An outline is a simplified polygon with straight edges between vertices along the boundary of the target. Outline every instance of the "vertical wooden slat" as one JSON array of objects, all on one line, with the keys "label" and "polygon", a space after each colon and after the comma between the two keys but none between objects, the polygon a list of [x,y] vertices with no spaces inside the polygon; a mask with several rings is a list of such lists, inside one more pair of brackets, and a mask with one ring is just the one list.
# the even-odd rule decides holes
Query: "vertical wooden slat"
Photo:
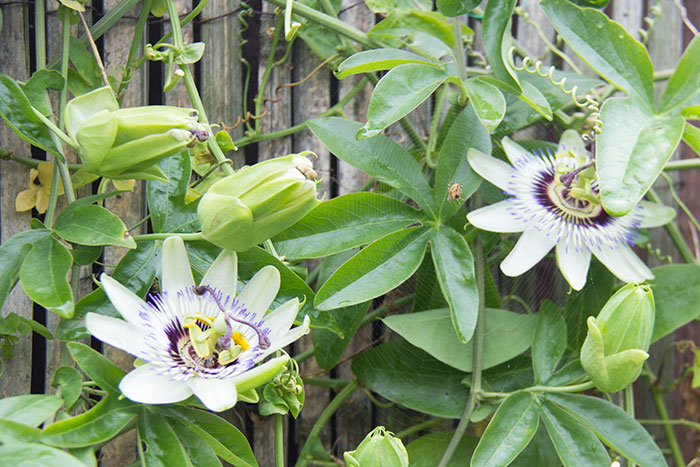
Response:
[{"label": "vertical wooden slat", "polygon": [[[240,0],[234,0],[225,2],[218,1],[210,2],[203,11],[201,17],[201,41],[206,44],[204,56],[200,63],[200,79],[198,86],[208,116],[211,123],[223,122],[227,125],[232,126],[236,123],[237,117],[242,116],[242,79],[243,73],[241,64],[239,60],[239,39],[238,34],[240,27],[237,15],[229,14],[240,7]],[[243,151],[233,153],[234,166],[238,168],[243,165],[245,160]],[[234,139],[243,135],[243,124],[231,133]]]},{"label": "vertical wooden slat", "polygon": [[[139,13],[139,5],[127,14],[127,18],[123,18],[104,35],[104,45],[103,60],[108,74],[116,74],[118,66],[125,66],[134,31],[136,19]],[[137,181],[134,192],[118,195],[107,199],[105,205],[108,209],[121,218],[128,227],[133,226],[145,216],[145,183]],[[106,445],[102,450],[102,465],[115,467],[129,464],[137,460],[136,436],[133,430]],[[147,101],[145,86],[145,66],[136,71],[123,98],[122,108],[146,105]],[[125,370],[132,370],[134,357],[118,349],[105,345],[104,353],[107,357]],[[124,248],[109,247],[104,249],[104,262],[109,265],[116,265],[126,252]],[[119,0],[104,0],[106,12],[117,4]],[[143,233],[145,227],[141,226],[131,234]]]},{"label": "vertical wooden slat", "polygon": [[[0,71],[18,80],[26,80],[29,75],[28,49],[29,39],[27,26],[28,8],[25,3],[1,0],[0,5],[3,15],[2,45],[0,49]],[[29,170],[11,161],[1,160],[0,165],[0,192],[2,196],[0,202],[0,239],[3,243],[19,232],[29,229],[30,212],[19,213],[15,212],[15,198],[18,193],[28,187],[29,179]],[[30,393],[31,334],[30,334],[20,337],[14,348],[14,357],[10,359],[3,358],[4,370],[0,379],[0,397]],[[2,310],[2,316],[12,313],[32,319],[32,303],[18,284],[7,299]],[[31,156],[30,146],[18,138],[4,122],[0,127],[0,147],[26,157]]]},{"label": "vertical wooden slat", "polygon": [[[330,87],[331,77],[329,71],[325,68],[317,72],[301,85],[285,90],[280,94],[292,107],[293,124],[299,124],[318,115],[331,105]],[[297,153],[306,150],[313,151],[319,158],[311,158],[316,171],[319,175],[322,185],[321,191],[326,192],[326,198],[330,197],[331,184],[336,182],[332,179],[330,155],[325,146],[307,129],[293,135],[293,152]],[[311,428],[329,401],[330,391],[326,388],[307,385],[305,389],[305,405],[296,422],[295,439],[300,447],[305,441]],[[301,40],[296,40],[294,47],[294,68],[292,72],[293,81],[298,82],[308,77],[321,61]],[[300,371],[302,375],[317,373],[320,369],[313,358],[300,364]],[[312,337],[310,333],[295,344],[294,349],[297,354],[313,347]],[[328,447],[334,442],[330,438],[330,427],[328,423],[320,435],[324,446]]]},{"label": "vertical wooden slat", "polygon": [[[373,428],[372,411],[371,401],[359,392],[336,412],[335,425],[338,439],[335,448],[336,455],[342,458],[343,452],[355,449],[369,431]],[[338,160],[337,180],[339,196],[357,191],[368,178],[366,174],[343,161]],[[345,108],[346,117],[351,120],[365,122],[367,118],[367,108],[373,87],[368,83]],[[362,3],[346,11],[340,15],[340,19],[364,31],[368,31],[374,24],[374,14]],[[372,339],[372,326],[368,325],[358,331],[349,344],[341,359],[358,352],[369,344]],[[338,84],[341,99],[351,91],[363,76],[352,76],[341,80]],[[353,378],[350,361],[339,365],[336,370],[336,377],[342,379],[349,379]],[[350,0],[344,0],[341,8],[346,8],[356,3]]]}]

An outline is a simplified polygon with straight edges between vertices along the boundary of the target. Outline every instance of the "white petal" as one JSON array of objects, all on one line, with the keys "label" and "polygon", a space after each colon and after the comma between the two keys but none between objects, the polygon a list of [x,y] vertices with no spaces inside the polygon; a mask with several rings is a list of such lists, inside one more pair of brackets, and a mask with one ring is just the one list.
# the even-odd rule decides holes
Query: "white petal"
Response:
[{"label": "white petal", "polygon": [[561,136],[557,150],[557,154],[572,152],[576,154],[582,155],[586,154],[585,147],[585,143],[579,133],[575,130],[570,129],[563,132]]},{"label": "white petal", "polygon": [[555,246],[555,235],[547,235],[535,229],[531,229],[524,232],[513,249],[503,261],[501,264],[501,269],[504,274],[512,277],[520,275],[532,268],[538,262]]},{"label": "white petal", "polygon": [[116,347],[140,358],[145,358],[149,355],[148,349],[144,343],[142,328],[120,319],[105,316],[94,313],[86,313],[85,322],[88,332],[101,341],[112,346]]},{"label": "white petal", "polygon": [[263,326],[271,329],[273,335],[269,339],[274,340],[276,336],[284,335],[290,329],[297,315],[299,308],[299,300],[296,298],[290,300],[264,316],[264,322]]},{"label": "white petal", "polygon": [[536,157],[532,152],[528,151],[508,137],[504,137],[502,140],[502,143],[505,153],[512,165],[516,165],[516,162],[524,158],[529,159]]},{"label": "white petal", "polygon": [[468,160],[473,169],[482,177],[494,185],[505,191],[508,189],[508,184],[513,174],[513,168],[505,162],[485,154],[472,148],[468,153]]},{"label": "white petal", "polygon": [[556,246],[556,258],[558,266],[563,276],[574,290],[581,290],[585,284],[590,263],[591,257],[591,252],[586,247],[576,248],[572,245],[567,245],[565,241],[560,241]]},{"label": "white petal", "polygon": [[163,242],[162,253],[162,265],[161,280],[162,290],[169,294],[174,294],[183,289],[194,287],[194,282],[188,258],[183,240],[179,237],[169,237]]},{"label": "white petal", "polygon": [[131,400],[137,402],[151,404],[162,404],[178,402],[187,398],[193,393],[184,381],[171,380],[168,376],[162,375],[154,371],[155,366],[151,364],[146,364],[136,368],[127,374],[120,382],[119,388],[126,397]]},{"label": "white petal", "polygon": [[259,270],[251,279],[237,298],[246,306],[249,312],[255,313],[261,318],[267,310],[277,294],[280,284],[280,276],[279,272],[275,267],[268,265]]},{"label": "white petal", "polygon": [[187,384],[192,391],[208,409],[219,412],[226,410],[232,407],[236,404],[238,395],[235,383],[233,378],[226,378],[222,379],[216,378],[196,378],[198,377],[187,380]]},{"label": "white petal", "polygon": [[619,279],[624,282],[641,282],[648,279],[653,279],[654,276],[650,270],[634,252],[628,247],[624,246],[613,249],[606,247],[599,249],[593,249],[592,252],[606,267],[612,273]]},{"label": "white petal", "polygon": [[510,212],[514,207],[510,200],[505,200],[500,202],[469,212],[467,216],[468,221],[479,229],[495,232],[523,232],[526,228],[528,224],[517,218]]},{"label": "white petal", "polygon": [[650,227],[656,227],[664,225],[669,222],[675,217],[676,213],[673,208],[656,203],[645,201],[640,201],[642,216],[641,227],[645,228]]},{"label": "white petal", "polygon": [[120,314],[129,322],[137,326],[142,326],[142,320],[139,315],[141,308],[145,303],[144,301],[120,283],[106,274],[100,275],[100,283],[112,303]]},{"label": "white petal", "polygon": [[237,376],[233,377],[238,392],[243,393],[255,388],[267,382],[275,376],[289,360],[289,355],[283,355],[283,356],[271,359],[263,364],[255,367]]},{"label": "white petal", "polygon": [[309,315],[305,316],[302,324],[277,337],[271,344],[270,348],[266,349],[259,358],[261,360],[275,351],[283,348],[305,335],[309,333],[310,320]]},{"label": "white petal", "polygon": [[228,295],[235,298],[237,283],[237,257],[236,252],[224,249],[212,264],[202,280],[200,285],[208,285],[221,291],[224,296]]}]

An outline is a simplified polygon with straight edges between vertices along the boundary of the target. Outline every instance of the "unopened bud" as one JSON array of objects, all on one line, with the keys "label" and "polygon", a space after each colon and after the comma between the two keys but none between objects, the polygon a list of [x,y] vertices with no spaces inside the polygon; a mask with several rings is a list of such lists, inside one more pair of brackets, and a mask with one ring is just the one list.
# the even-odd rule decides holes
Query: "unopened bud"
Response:
[{"label": "unopened bud", "polygon": [[371,431],[354,451],[349,451],[344,453],[345,464],[349,467],[382,466],[383,467],[408,467],[409,464],[408,453],[401,440],[393,435],[393,433],[386,431],[384,427],[380,426]]}]

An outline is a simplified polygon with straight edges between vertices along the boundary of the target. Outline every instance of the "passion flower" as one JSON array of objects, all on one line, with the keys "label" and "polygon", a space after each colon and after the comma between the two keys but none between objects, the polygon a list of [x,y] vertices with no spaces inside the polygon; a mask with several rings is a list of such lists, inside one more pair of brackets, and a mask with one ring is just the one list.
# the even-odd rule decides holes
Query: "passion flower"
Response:
[{"label": "passion flower", "polygon": [[501,140],[510,164],[472,149],[468,152],[468,159],[473,169],[484,178],[504,191],[510,197],[501,202],[470,212],[467,217],[472,224],[480,229],[497,232],[523,232],[515,246],[501,264],[501,269],[506,276],[518,276],[529,270],[555,247],[558,267],[572,288],[579,290],[584,286],[592,254],[623,282],[641,282],[654,277],[651,271],[630,248],[640,228],[660,226],[670,221],[676,215],[670,207],[643,201],[627,215],[618,217],[608,214],[601,204],[594,162],[589,156],[579,135],[574,130],[566,130],[554,155],[549,149],[531,153],[508,138]]}]

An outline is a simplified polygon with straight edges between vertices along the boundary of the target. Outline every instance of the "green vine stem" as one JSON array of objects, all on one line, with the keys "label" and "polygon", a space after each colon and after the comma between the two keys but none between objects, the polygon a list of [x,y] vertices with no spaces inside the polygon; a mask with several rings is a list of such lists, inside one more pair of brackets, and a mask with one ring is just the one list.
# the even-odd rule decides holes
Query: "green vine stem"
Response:
[{"label": "green vine stem", "polygon": [[285,467],[285,461],[284,438],[284,416],[280,414],[275,414],[274,418],[275,424],[275,453],[276,467]]},{"label": "green vine stem", "polygon": [[440,418],[433,418],[420,423],[419,423],[397,433],[395,436],[402,439],[420,431],[436,426],[441,425],[451,420],[450,419]]},{"label": "green vine stem", "polygon": [[700,158],[693,158],[691,159],[673,160],[666,163],[663,170],[666,171],[674,171],[700,168]]},{"label": "green vine stem", "polygon": [[473,342],[473,367],[470,390],[468,400],[463,414],[451,440],[441,458],[438,467],[446,467],[451,459],[459,444],[469,423],[470,418],[481,395],[481,376],[483,360],[484,332],[484,322],[485,308],[484,299],[485,295],[484,290],[484,271],[483,250],[480,238],[476,237],[474,244],[474,255],[475,275],[479,300],[478,305],[476,326],[474,331]]},{"label": "green vine stem", "polygon": [[136,66],[132,64],[140,50],[143,37],[143,34],[150,11],[152,2],[154,0],[144,0],[139,14],[130,46],[126,61],[126,65],[125,74],[120,83],[116,94],[119,98],[126,89],[133,75],[133,70]]},{"label": "green vine stem", "polygon": [[203,236],[201,232],[189,233],[161,232],[163,233],[156,233],[136,235],[132,237],[136,242],[151,240],[163,240],[169,237],[174,236],[180,237],[184,241],[194,241],[203,240]]},{"label": "green vine stem", "polygon": [[428,142],[426,150],[426,164],[433,169],[437,167],[437,161],[433,159],[437,142],[438,133],[438,126],[441,118],[446,89],[446,85],[442,84],[439,88],[435,95],[433,116],[431,122]]},{"label": "green vine stem", "polygon": [[[255,106],[255,116],[261,116],[264,100],[264,95],[265,89],[274,65],[274,61],[275,53],[284,22],[284,16],[278,16],[271,41],[270,45],[270,49],[267,62],[262,76],[260,81],[258,93],[254,100]],[[262,121],[258,118],[254,123],[255,133],[259,133],[261,128]]]},{"label": "green vine stem", "polygon": [[316,421],[309,433],[308,437],[299,454],[297,465],[298,466],[306,465],[303,460],[309,455],[312,448],[312,441],[318,436],[325,425],[346,400],[360,387],[356,380],[352,380],[335,396],[325,408]]},{"label": "green vine stem", "polygon": [[[199,117],[199,121],[205,125],[209,124],[205,109],[195,83],[194,78],[188,65],[182,63],[179,68],[184,72],[183,80],[193,106],[198,111]],[[174,45],[177,50],[182,50],[184,45],[180,23],[175,4],[173,0],[166,0],[170,21]],[[216,142],[214,137],[207,138],[207,146],[217,162],[224,162],[227,158]],[[222,164],[223,173],[228,176],[234,174],[233,168],[228,164]]]},{"label": "green vine stem", "polygon": [[660,419],[637,419],[637,422],[644,425],[676,425],[687,426],[696,430],[700,432],[700,423],[684,419],[670,419],[666,420]]},{"label": "green vine stem", "polygon": [[[680,446],[673,430],[672,424],[664,423],[663,427],[667,440],[669,444],[674,461],[677,466],[682,466],[686,465]],[[653,402],[662,420],[666,421],[670,421],[670,418],[667,409],[663,400],[662,392],[650,381],[649,386]]]},{"label": "green vine stem", "polygon": [[594,387],[594,382],[588,381],[580,384],[565,386],[533,386],[512,392],[495,392],[481,391],[479,395],[483,398],[506,398],[516,392],[521,391],[533,393],[541,393],[545,392],[554,393],[574,393],[584,391]]},{"label": "green vine stem", "polygon": [[311,385],[319,387],[336,388],[341,388],[347,386],[352,380],[344,379],[318,378],[303,378],[304,385]]}]

